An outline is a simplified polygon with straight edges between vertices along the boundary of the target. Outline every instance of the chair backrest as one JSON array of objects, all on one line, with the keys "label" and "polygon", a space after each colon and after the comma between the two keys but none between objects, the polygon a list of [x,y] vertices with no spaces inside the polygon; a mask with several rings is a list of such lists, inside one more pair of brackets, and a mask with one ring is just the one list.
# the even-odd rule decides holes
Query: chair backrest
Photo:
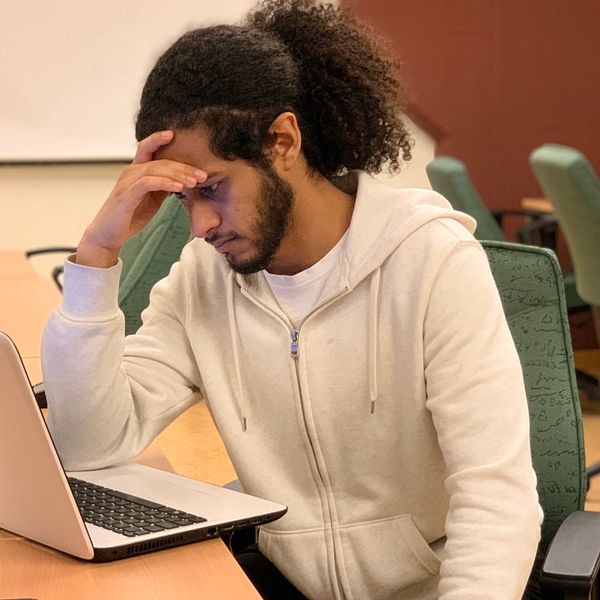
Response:
[{"label": "chair backrest", "polygon": [[477,227],[475,233],[475,237],[480,240],[504,241],[505,237],[502,229],[492,214],[482,201],[470,178],[463,162],[450,156],[437,156],[426,167],[427,175],[433,189],[445,197],[450,203],[454,209],[467,213],[477,221]]},{"label": "chair backrest", "polygon": [[574,511],[583,509],[587,487],[581,413],[577,390],[566,305],[561,273],[555,254],[549,249],[505,242],[483,242],[495,281],[500,293],[505,313],[522,364],[530,414],[532,459],[538,479],[538,493],[545,516],[540,547],[543,552],[564,519]]},{"label": "chair backrest", "polygon": [[147,226],[139,233],[128,241],[122,249],[120,254],[123,264],[119,290],[119,304],[125,316],[125,329],[127,335],[135,333],[141,324],[141,312],[148,306],[151,289],[156,282],[167,275],[173,263],[179,259],[183,247],[190,238],[190,226],[187,212],[175,196],[171,196],[166,199],[157,213]]},{"label": "chair backrest", "polygon": [[552,202],[557,220],[565,237],[572,260],[576,278],[577,292],[585,301],[596,306],[600,305],[600,182],[596,173],[584,155],[575,149],[555,144],[545,144],[534,150],[530,157],[530,163],[544,193]]}]

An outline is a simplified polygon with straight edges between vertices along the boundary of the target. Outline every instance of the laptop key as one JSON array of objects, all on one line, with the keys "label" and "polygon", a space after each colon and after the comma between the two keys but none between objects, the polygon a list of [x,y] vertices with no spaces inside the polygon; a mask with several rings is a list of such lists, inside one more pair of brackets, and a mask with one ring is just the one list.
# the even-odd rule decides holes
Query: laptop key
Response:
[{"label": "laptop key", "polygon": [[193,523],[198,523],[206,521],[207,520],[203,517],[202,517],[188,513],[187,512],[184,518],[190,521]]},{"label": "laptop key", "polygon": [[[130,537],[206,521],[204,517],[188,513],[118,491],[72,478],[68,478],[83,519],[87,522]],[[83,502],[79,501],[83,495]]]},{"label": "laptop key", "polygon": [[168,521],[164,520],[155,524],[155,525],[160,527],[163,529],[170,529],[180,526],[175,523]]},{"label": "laptop key", "polygon": [[178,519],[172,519],[173,522],[180,526],[190,525],[194,523],[193,521],[181,518],[176,518]]}]

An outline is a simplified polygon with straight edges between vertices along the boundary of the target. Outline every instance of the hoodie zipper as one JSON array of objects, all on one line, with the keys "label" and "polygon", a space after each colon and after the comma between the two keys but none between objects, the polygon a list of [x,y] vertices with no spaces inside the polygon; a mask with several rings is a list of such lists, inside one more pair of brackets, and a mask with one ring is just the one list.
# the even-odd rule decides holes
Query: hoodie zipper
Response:
[{"label": "hoodie zipper", "polygon": [[295,360],[297,360],[299,356],[299,344],[300,328],[305,324],[306,320],[319,311],[344,294],[350,289],[347,285],[344,288],[326,300],[302,320],[298,328],[292,328],[290,331],[291,338],[290,349],[290,356]]},{"label": "hoodie zipper", "polygon": [[[322,504],[322,516],[324,526],[332,532],[333,517],[323,469],[317,457],[315,446],[316,441],[311,434],[308,422],[307,411],[301,384],[299,358],[299,329],[293,329],[290,331],[291,337],[290,352],[296,377],[296,389],[300,406],[300,410],[302,417],[302,424],[306,437],[308,447],[314,462],[315,478],[315,482]],[[335,596],[335,600],[345,600],[345,595],[340,580],[335,540],[332,537],[331,544],[333,571],[328,573],[332,580],[332,586]],[[328,555],[330,551],[326,548],[326,552]]]},{"label": "hoodie zipper", "polygon": [[[344,288],[326,300],[302,320],[298,327],[290,330],[291,341],[290,346],[290,355],[294,362],[294,367],[296,375],[297,390],[299,398],[304,429],[310,450],[313,458],[318,479],[318,485],[322,490],[324,504],[323,511],[324,524],[329,526],[332,530],[333,516],[331,510],[331,505],[322,466],[319,462],[315,448],[316,441],[311,434],[308,424],[306,407],[300,379],[299,353],[300,349],[300,330],[307,320],[333,302],[338,298],[348,292],[350,286],[344,286]],[[342,600],[346,598],[339,571],[336,543],[332,532],[331,544],[333,556],[333,576],[332,585],[337,600]]]},{"label": "hoodie zipper", "polygon": [[[308,427],[304,397],[300,380],[299,364],[300,342],[300,330],[307,320],[349,291],[349,286],[345,285],[343,289],[330,297],[304,318],[297,328],[290,327],[289,322],[284,319],[277,313],[261,303],[258,299],[251,294],[247,288],[242,288],[248,298],[259,307],[281,321],[285,323],[290,333],[290,356],[293,360],[296,377],[296,387],[299,399],[304,430],[315,466],[317,477],[317,486],[321,488],[319,495],[323,494],[325,504],[323,517],[325,525],[331,527],[333,520],[331,512],[331,508],[324,476],[315,449],[315,443]],[[332,585],[337,586],[337,593],[338,599],[342,600],[345,596],[339,575],[336,554],[336,543],[332,539],[333,557],[335,581]]]},{"label": "hoodie zipper", "polygon": [[298,359],[299,333],[299,332],[296,328],[291,330],[291,335],[290,354],[293,359],[296,360]]}]

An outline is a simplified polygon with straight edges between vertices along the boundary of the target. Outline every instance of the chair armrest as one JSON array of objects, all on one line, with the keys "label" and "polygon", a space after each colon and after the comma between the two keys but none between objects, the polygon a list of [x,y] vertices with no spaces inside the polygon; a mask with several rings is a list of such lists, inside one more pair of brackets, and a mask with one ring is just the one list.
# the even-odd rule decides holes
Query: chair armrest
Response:
[{"label": "chair armrest", "polygon": [[[49,247],[43,247],[31,249],[25,252],[26,257],[29,258],[40,255],[56,253],[63,253],[74,254],[78,251],[76,247],[66,246],[51,246]],[[52,278],[60,291],[62,292],[63,286],[60,278],[63,272],[63,266],[56,266],[52,272]]]},{"label": "chair armrest", "polygon": [[503,209],[499,210],[495,210],[490,212],[501,226],[504,215],[505,216],[517,216],[526,218],[534,220],[539,220],[548,217],[548,213],[543,213],[536,211],[531,210],[509,209]]},{"label": "chair armrest", "polygon": [[556,250],[556,237],[559,226],[557,221],[552,217],[541,218],[541,217],[531,221],[517,231],[517,235],[521,243],[534,244],[534,236],[537,235],[542,246]]},{"label": "chair armrest", "polygon": [[[556,250],[556,238],[558,227],[558,223],[552,215],[545,213],[530,210],[504,209],[490,212],[502,228],[504,216],[518,216],[526,219],[528,223],[517,231],[517,237],[521,243],[532,245],[539,245]],[[533,237],[539,238],[539,242],[535,241]]]},{"label": "chair armrest", "polygon": [[25,252],[27,258],[38,255],[42,254],[57,253],[67,253],[72,254],[77,251],[77,247],[65,246],[51,246],[49,247],[43,247],[31,249]]},{"label": "chair armrest", "polygon": [[567,592],[569,597],[580,597],[587,598],[590,590],[595,583],[600,563],[600,513],[580,511],[576,511],[569,515],[561,525],[549,547],[542,567],[541,578],[542,585],[547,589]]}]

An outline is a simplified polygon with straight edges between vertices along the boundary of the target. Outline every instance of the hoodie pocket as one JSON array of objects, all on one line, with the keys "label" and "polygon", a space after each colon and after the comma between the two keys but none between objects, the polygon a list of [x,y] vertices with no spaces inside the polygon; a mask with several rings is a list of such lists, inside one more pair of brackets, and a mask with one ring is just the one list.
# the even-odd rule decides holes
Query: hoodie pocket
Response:
[{"label": "hoodie pocket", "polygon": [[[337,580],[333,563],[329,556],[333,556],[331,532],[327,534],[322,528],[299,531],[278,531],[266,526],[262,526],[259,531],[259,548],[277,567],[289,581],[311,600],[333,600],[340,597],[332,582]],[[326,550],[330,545],[330,553]]]},{"label": "hoodie pocket", "polygon": [[410,515],[400,516],[342,527],[339,532],[343,553],[343,569],[351,597],[355,599],[385,600],[411,598],[435,598],[440,564],[440,560],[422,536]]}]

